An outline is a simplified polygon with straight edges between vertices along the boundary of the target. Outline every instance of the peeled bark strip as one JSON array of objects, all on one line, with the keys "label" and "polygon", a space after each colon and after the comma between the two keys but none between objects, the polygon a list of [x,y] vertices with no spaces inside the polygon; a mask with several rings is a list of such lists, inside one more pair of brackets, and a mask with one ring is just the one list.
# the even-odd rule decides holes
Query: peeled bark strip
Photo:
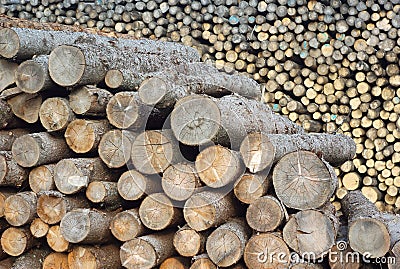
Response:
[{"label": "peeled bark strip", "polygon": [[4,216],[8,223],[14,226],[22,226],[29,223],[33,221],[36,215],[37,207],[37,197],[35,193],[30,191],[26,191],[24,192],[20,192],[8,197],[5,201],[4,210]]},{"label": "peeled bark strip", "polygon": [[120,212],[113,218],[110,225],[110,229],[113,235],[120,241],[125,242],[131,240],[144,234],[146,230],[140,219],[139,213],[138,209],[134,208],[136,209],[131,209]]},{"label": "peeled bark strip", "polygon": [[11,256],[17,257],[18,256],[30,249],[34,246],[36,242],[30,232],[28,227],[23,227],[19,228],[11,227],[4,231],[1,237],[1,246],[4,252]]},{"label": "peeled bark strip", "polygon": [[195,166],[198,174],[202,182],[208,186],[212,188],[219,188],[230,184],[236,181],[244,174],[245,168],[238,153],[229,149],[219,145],[215,145],[207,148],[200,152],[197,157],[195,162]]},{"label": "peeled bark strip", "polygon": [[211,233],[207,240],[206,246],[207,252],[210,258],[217,266],[226,267],[230,266],[238,262],[242,257],[244,253],[244,249],[250,235],[250,230],[244,220],[240,219],[233,219],[220,226],[215,230]]},{"label": "peeled bark strip", "polygon": [[142,202],[139,208],[139,215],[143,225],[150,229],[155,230],[162,230],[171,227],[173,227],[181,223],[183,219],[182,216],[182,211],[173,205],[173,203],[165,194],[161,193],[155,193],[147,196]]},{"label": "peeled bark strip", "polygon": [[48,63],[49,55],[40,55],[35,57],[31,60],[27,60],[19,65],[15,72],[16,84],[21,90],[27,93],[35,93],[49,89],[55,86],[54,82],[52,81],[48,72]]},{"label": "peeled bark strip", "polygon": [[104,134],[101,139],[98,146],[98,152],[100,157],[106,165],[110,168],[120,168],[127,164],[128,160],[130,159],[132,143],[137,134],[126,130],[116,130],[111,130]]},{"label": "peeled bark strip", "polygon": [[315,258],[317,259],[327,254],[327,252],[335,243],[337,232],[331,220],[323,213],[316,210],[304,210],[306,211],[301,211],[291,217],[283,229],[283,238],[288,245],[291,248],[301,255],[304,255],[311,260]]},{"label": "peeled bark strip", "polygon": [[93,244],[107,243],[112,239],[112,235],[109,228],[111,221],[117,213],[115,212],[103,212],[93,209],[74,209],[66,214],[61,221],[60,226],[62,236],[70,243]]},{"label": "peeled bark strip", "polygon": [[178,163],[168,167],[163,174],[162,179],[162,187],[166,195],[170,198],[177,201],[182,201],[186,200],[192,196],[192,195],[201,184],[200,180],[198,176],[194,165],[189,163]]},{"label": "peeled bark strip", "polygon": [[217,269],[217,267],[209,258],[207,254],[203,254],[198,256],[193,257],[194,262],[193,263],[190,268],[191,269]]},{"label": "peeled bark strip", "polygon": [[57,191],[46,191],[39,194],[37,205],[37,213],[40,218],[46,223],[52,225],[60,222],[63,217],[70,211],[77,208],[86,208],[90,206],[88,201],[82,196],[66,196],[61,193]]},{"label": "peeled bark strip", "polygon": [[73,251],[68,254],[68,261],[69,269],[93,268],[94,269],[112,269],[121,268],[121,262],[119,258],[119,247],[115,245],[106,245],[104,246],[95,247],[85,246],[78,246],[73,249]]},{"label": "peeled bark strip", "polygon": [[108,87],[112,89],[115,89],[127,91],[136,91],[143,81],[149,77],[153,76],[153,73],[140,73],[135,70],[129,69],[112,69],[107,71],[105,78],[105,82]]},{"label": "peeled bark strip", "polygon": [[91,116],[106,116],[106,107],[109,101],[113,95],[108,91],[91,85],[87,85],[78,88],[71,92],[69,96],[69,104],[73,112],[80,115]]},{"label": "peeled bark strip", "polygon": [[107,132],[111,129],[111,125],[109,124],[108,120],[92,120],[76,119],[69,123],[64,135],[65,138],[68,145],[74,152],[79,153],[85,153],[92,152],[96,150],[100,142],[101,137]]},{"label": "peeled bark strip", "polygon": [[40,120],[44,128],[49,132],[54,131],[58,131],[65,130],[69,124],[75,117],[70,107],[67,99],[59,97],[53,97],[45,100],[41,106],[39,112]]},{"label": "peeled bark strip", "polygon": [[28,178],[29,171],[25,168],[21,167],[14,159],[10,151],[0,151],[0,186],[7,186],[18,187],[22,185],[24,181]]},{"label": "peeled bark strip", "polygon": [[36,238],[41,238],[47,235],[48,232],[50,227],[49,225],[39,218],[35,218],[32,222],[30,226],[30,231],[32,235]]},{"label": "peeled bark strip", "polygon": [[176,250],[181,256],[188,257],[192,257],[197,255],[205,251],[206,237],[204,233],[200,233],[186,225],[185,225],[176,232],[173,239],[173,244]]},{"label": "peeled bark strip", "polygon": [[[288,268],[290,261],[290,252],[288,247],[284,241],[279,237],[271,233],[260,233],[252,236],[247,243],[244,252],[244,260],[248,268],[259,269],[263,269],[274,268],[281,269]],[[274,255],[270,256],[272,252]],[[280,256],[278,259],[278,254]]]},{"label": "peeled bark strip", "polygon": [[62,253],[52,252],[44,259],[43,264],[43,269],[69,269],[68,262],[68,256],[66,253]]},{"label": "peeled bark strip", "polygon": [[131,161],[135,168],[140,172],[146,174],[156,174],[165,172],[168,166],[177,162],[182,158],[180,154],[179,145],[169,128],[164,130],[148,130],[138,135],[132,145],[131,154]]},{"label": "peeled bark strip", "polygon": [[276,114],[265,104],[258,101],[244,98],[237,95],[229,95],[218,99],[201,95],[190,95],[179,100],[171,114],[171,126],[174,133],[178,140],[184,144],[191,145],[197,145],[206,143],[208,141],[212,140],[227,146],[229,145],[234,149],[239,148],[242,141],[248,133],[256,132],[269,133],[301,133],[305,131],[300,127],[286,118]]},{"label": "peeled bark strip", "polygon": [[215,192],[205,191],[192,195],[186,202],[183,209],[184,217],[188,225],[193,229],[197,231],[203,231],[209,229],[209,228],[218,226],[237,214],[235,203],[232,195],[226,193],[220,192]]},{"label": "peeled bark strip", "polygon": [[159,233],[142,236],[126,242],[121,246],[120,251],[120,256],[122,264],[125,268],[132,269],[149,269],[161,264],[165,260],[169,257],[173,256],[175,252],[173,247],[172,240],[174,232],[170,231],[170,232]]},{"label": "peeled bark strip", "polygon": [[1,130],[0,133],[0,151],[10,151],[12,147],[13,142],[19,137],[29,133],[29,130],[25,129],[12,129],[10,130]]},{"label": "peeled bark strip", "polygon": [[55,164],[49,164],[47,165],[43,165],[35,168],[30,171],[29,176],[29,185],[32,191],[36,193],[38,193],[42,191],[47,191],[55,189],[54,174],[54,172]]},{"label": "peeled bark strip", "polygon": [[10,62],[6,60],[0,59],[0,92],[1,92],[9,86],[15,83],[15,78],[14,74],[18,67],[17,63]]},{"label": "peeled bark strip", "polygon": [[118,181],[118,185],[117,186],[119,195],[124,199],[128,201],[133,201],[138,200],[146,194],[150,194],[160,192],[162,191],[161,183],[158,178],[151,178],[142,174],[135,170],[130,170],[123,173],[120,177]]},{"label": "peeled bark strip", "polygon": [[267,195],[259,198],[249,205],[247,209],[246,215],[246,219],[249,226],[253,229],[259,232],[268,232],[273,231],[278,228],[283,221],[285,214],[285,210],[279,200],[272,196]]},{"label": "peeled bark strip", "polygon": [[78,192],[85,187],[87,187],[90,182],[98,180],[111,181],[117,181],[119,174],[108,169],[101,160],[100,158],[76,158],[74,159],[64,159],[58,162],[54,170],[54,178],[57,189],[61,192],[65,194],[72,194]]},{"label": "peeled bark strip", "polygon": [[65,239],[61,233],[60,225],[56,225],[51,227],[50,228],[46,236],[47,242],[47,243],[51,249],[57,252],[66,252],[69,248],[69,242]]},{"label": "peeled bark strip", "polygon": [[35,133],[22,136],[16,139],[12,147],[12,153],[13,157],[18,164],[23,167],[30,167],[37,166],[45,164],[53,163],[65,158],[69,158],[72,154],[63,138],[53,136],[45,132]]},{"label": "peeled bark strip", "polygon": [[267,177],[267,173],[260,173],[255,174],[249,173],[245,173],[235,182],[234,189],[234,193],[237,199],[243,203],[247,204],[251,204],[257,199],[263,196],[267,193],[271,181],[271,177]]},{"label": "peeled bark strip", "polygon": [[188,269],[190,265],[190,260],[182,257],[169,257],[171,258],[167,258],[160,266],[159,269]]},{"label": "peeled bark strip", "polygon": [[103,204],[108,207],[113,207],[117,206],[117,207],[121,204],[122,200],[118,193],[117,184],[117,182],[98,181],[94,181],[90,183],[89,184],[86,190],[86,196],[91,202],[95,203],[99,203]]},{"label": "peeled bark strip", "polygon": [[45,258],[50,252],[51,251],[47,248],[42,248],[38,249],[33,249],[26,253],[16,259],[12,267],[12,269],[16,269],[35,268],[42,268],[43,262]]},{"label": "peeled bark strip", "polygon": [[274,189],[280,201],[288,207],[301,210],[308,209],[314,209],[320,207],[328,201],[336,189],[338,183],[336,175],[332,168],[315,154],[307,151],[297,151],[286,155],[276,164],[272,174]]},{"label": "peeled bark strip", "polygon": [[42,96],[38,94],[21,93],[7,100],[8,103],[13,111],[14,115],[28,123],[36,123],[39,118],[40,109],[42,104]]}]

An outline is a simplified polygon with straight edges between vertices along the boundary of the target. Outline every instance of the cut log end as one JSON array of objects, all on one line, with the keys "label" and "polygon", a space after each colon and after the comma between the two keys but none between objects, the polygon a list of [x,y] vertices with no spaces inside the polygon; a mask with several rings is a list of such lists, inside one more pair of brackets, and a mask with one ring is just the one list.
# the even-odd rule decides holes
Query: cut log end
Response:
[{"label": "cut log end", "polygon": [[29,60],[20,64],[18,68],[15,73],[16,80],[16,84],[18,88],[27,93],[36,93],[40,91],[43,87],[45,83],[47,75],[41,66],[37,63],[31,60]]},{"label": "cut log end", "polygon": [[54,172],[55,185],[59,191],[65,194],[71,194],[76,193],[84,187],[88,185],[89,181],[88,176],[84,175],[72,160],[64,159],[59,162],[56,165]]},{"label": "cut log end", "polygon": [[31,188],[35,193],[39,193],[41,191],[46,191],[54,189],[55,185],[54,184],[53,171],[54,165],[45,165],[33,168],[29,174],[29,185]]},{"label": "cut log end", "polygon": [[61,233],[68,242],[73,243],[78,243],[85,239],[89,233],[91,228],[90,225],[90,218],[88,214],[80,210],[75,210],[77,211],[72,211],[67,213],[61,221],[60,225]]},{"label": "cut log end", "polygon": [[216,208],[211,204],[209,204],[209,201],[198,195],[194,195],[186,201],[184,208],[184,213],[185,219],[191,228],[197,231],[201,231],[206,230],[213,226],[216,214]]},{"label": "cut log end", "polygon": [[0,56],[1,56],[5,58],[12,58],[18,53],[20,46],[20,41],[18,36],[16,32],[13,30],[9,28],[4,28],[0,30],[0,40],[2,40],[0,46]]},{"label": "cut log end", "polygon": [[279,227],[283,220],[285,215],[284,209],[279,201],[275,198],[271,196],[263,196],[254,201],[252,204],[250,204],[247,210],[246,217],[248,225],[255,230],[261,232],[266,232],[273,231]]},{"label": "cut log end", "polygon": [[269,180],[266,176],[261,174],[256,174],[246,173],[234,184],[234,193],[237,199],[243,203],[250,204],[267,193],[269,186]]},{"label": "cut log end", "polygon": [[11,227],[6,230],[3,233],[1,237],[1,246],[4,252],[11,256],[19,256],[23,253],[24,253],[29,243],[30,238],[29,238],[28,234],[29,233],[24,230],[19,228]]},{"label": "cut log end", "polygon": [[51,248],[52,249],[57,252],[64,252],[68,250],[69,246],[69,242],[65,239],[61,233],[60,226],[56,225],[51,227],[50,228],[46,236],[47,242],[48,244]]},{"label": "cut log end", "polygon": [[145,193],[147,188],[146,186],[150,179],[147,179],[145,176],[134,170],[131,170],[124,172],[121,176],[118,181],[118,186],[117,184],[118,192],[121,197],[128,201],[134,201],[140,199]]},{"label": "cut log end", "polygon": [[110,227],[112,233],[119,241],[125,242],[133,239],[142,234],[145,230],[140,219],[139,214],[137,209],[133,209],[121,212],[116,215],[111,222]]},{"label": "cut log end", "polygon": [[111,130],[103,135],[100,141],[98,148],[99,155],[105,164],[110,168],[120,168],[126,164],[130,157],[131,146],[131,142],[122,130]]},{"label": "cut log end", "polygon": [[120,255],[122,266],[129,269],[149,269],[154,267],[157,263],[157,256],[153,246],[149,243],[139,238],[134,239],[129,241],[125,243],[121,246]]},{"label": "cut log end", "polygon": [[168,227],[175,221],[177,209],[173,205],[171,201],[165,194],[160,193],[156,193],[148,196],[144,199],[139,208],[139,212],[140,218],[145,226],[153,230],[162,230]]},{"label": "cut log end", "polygon": [[85,120],[81,119],[78,119],[71,122],[68,126],[65,132],[65,138],[68,145],[74,152],[79,153],[86,153],[92,150],[94,146],[96,137],[95,130],[92,126],[90,121]]},{"label": "cut log end", "polygon": [[51,224],[55,224],[61,221],[62,217],[66,214],[67,210],[67,207],[65,202],[63,198],[58,196],[46,195],[41,195],[38,199],[37,209],[37,213],[40,218],[46,223]]},{"label": "cut log end", "polygon": [[105,82],[108,87],[112,89],[116,89],[120,87],[122,84],[124,80],[124,78],[122,72],[114,69],[112,70],[107,71],[105,78]]},{"label": "cut log end", "polygon": [[131,92],[119,92],[111,98],[108,104],[106,109],[107,117],[111,124],[116,127],[121,129],[125,129],[130,127],[137,122],[138,118],[140,117],[139,112],[139,105],[135,93]]},{"label": "cut log end", "polygon": [[69,269],[68,262],[68,255],[65,253],[61,253],[53,252],[55,253],[51,253],[44,259],[43,264],[43,269]]},{"label": "cut log end", "polygon": [[49,225],[39,218],[37,218],[33,220],[30,226],[30,230],[32,235],[36,238],[40,238],[46,236],[46,233],[47,235],[49,229]]},{"label": "cut log end", "polygon": [[178,253],[182,256],[187,257],[192,257],[198,254],[202,247],[202,236],[196,231],[192,229],[188,228],[189,229],[181,229],[174,234],[173,244]]},{"label": "cut log end", "polygon": [[191,266],[190,269],[217,269],[217,266],[207,257],[200,257],[196,259],[195,260]]},{"label": "cut log end", "polygon": [[164,81],[164,80],[158,77],[154,77],[144,80],[140,86],[138,91],[139,97],[142,101],[144,103],[148,105],[155,105],[161,101],[164,97],[167,92],[167,85]]},{"label": "cut log end", "polygon": [[241,144],[240,148],[240,152],[243,158],[244,163],[251,173],[255,173],[259,172],[272,166],[274,160],[275,150],[274,146],[270,143],[267,136],[260,133],[251,133],[245,137]]},{"label": "cut log end", "polygon": [[4,215],[8,223],[14,226],[21,226],[26,224],[33,220],[33,215],[35,214],[36,208],[37,199],[36,195],[32,192],[22,192],[15,195],[10,196],[5,200],[4,211]]},{"label": "cut log end", "polygon": [[200,184],[194,165],[187,163],[180,163],[178,164],[169,166],[163,174],[162,181],[162,187],[164,191],[167,196],[174,200],[181,201],[187,200],[193,194],[195,190]]},{"label": "cut log end", "polygon": [[55,97],[53,98],[49,98],[45,100],[42,104],[40,108],[39,114],[40,120],[44,128],[49,131],[57,131],[65,129],[70,121],[74,118],[73,113],[69,106],[68,101],[63,98]]}]

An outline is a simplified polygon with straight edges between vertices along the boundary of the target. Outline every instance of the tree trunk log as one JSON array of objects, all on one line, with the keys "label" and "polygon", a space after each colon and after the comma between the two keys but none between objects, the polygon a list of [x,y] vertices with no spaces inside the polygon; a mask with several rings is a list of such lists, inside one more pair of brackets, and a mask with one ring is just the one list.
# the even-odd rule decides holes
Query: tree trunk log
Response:
[{"label": "tree trunk log", "polygon": [[45,129],[49,132],[60,131],[65,130],[70,122],[75,118],[75,116],[70,107],[67,99],[59,97],[53,97],[45,100],[40,108],[39,115],[41,123]]},{"label": "tree trunk log", "polygon": [[110,225],[110,229],[113,235],[120,241],[125,242],[131,240],[144,234],[147,230],[140,219],[139,213],[138,209],[134,208],[120,212],[113,218]]},{"label": "tree trunk log", "polygon": [[285,217],[285,209],[279,200],[272,196],[267,195],[259,198],[249,205],[247,209],[246,218],[248,225],[253,229],[259,232],[270,232],[276,230],[280,226],[283,221]]},{"label": "tree trunk log", "polygon": [[13,142],[19,137],[29,133],[29,130],[25,129],[12,129],[10,130],[1,130],[0,133],[0,151],[10,151],[12,147]]},{"label": "tree trunk log", "polygon": [[22,136],[16,139],[12,147],[12,153],[13,157],[17,163],[23,167],[31,167],[46,164],[53,163],[58,161],[64,158],[69,158],[72,154],[63,138],[56,137],[44,132],[40,133],[35,133]]},{"label": "tree trunk log", "polygon": [[35,218],[30,225],[30,231],[32,235],[36,238],[41,238],[46,236],[49,230],[50,226],[42,220],[39,218]]},{"label": "tree trunk log", "polygon": [[62,253],[52,252],[44,259],[42,269],[69,269],[68,262],[68,256],[66,253]]},{"label": "tree trunk log", "polygon": [[318,208],[327,202],[336,190],[338,183],[336,175],[332,168],[329,164],[322,160],[314,153],[306,151],[297,151],[285,155],[276,165],[273,171],[273,184],[278,198],[288,207],[301,210]]},{"label": "tree trunk log", "polygon": [[121,262],[119,258],[119,247],[115,245],[106,245],[104,246],[95,247],[87,246],[78,246],[73,249],[73,251],[68,254],[68,261],[69,269],[93,268],[94,269],[117,269],[121,268]]},{"label": "tree trunk log", "polygon": [[23,227],[19,228],[11,227],[4,231],[1,237],[1,246],[4,252],[11,256],[17,257],[18,256],[32,248],[36,243],[36,242],[30,232],[28,227]]},{"label": "tree trunk log", "polygon": [[14,226],[22,226],[29,223],[33,221],[36,215],[37,207],[37,198],[36,193],[29,191],[20,192],[10,196],[5,200],[4,209],[4,216],[8,223]]},{"label": "tree trunk log", "polygon": [[130,69],[112,69],[107,71],[105,78],[105,82],[108,87],[112,89],[116,89],[124,91],[136,91],[143,81],[151,76],[155,73],[140,73],[134,70]]},{"label": "tree trunk log", "polygon": [[49,165],[45,165],[39,166],[31,170],[29,174],[29,185],[32,191],[36,193],[38,193],[42,191],[47,191],[55,189],[54,174],[54,172],[55,164],[47,164]]},{"label": "tree trunk log", "polygon": [[245,172],[235,183],[234,188],[234,193],[237,199],[243,203],[247,204],[251,204],[257,199],[265,195],[269,189],[270,184],[272,179],[266,175],[269,173],[260,172],[255,174]]},{"label": "tree trunk log", "polygon": [[175,233],[173,240],[173,244],[176,250],[181,256],[188,257],[193,257],[205,251],[206,240],[208,233],[200,233],[195,230],[191,228],[186,224]]},{"label": "tree trunk log", "polygon": [[190,265],[190,260],[187,259],[182,257],[169,257],[171,258],[168,258],[160,265],[159,269],[189,269]]},{"label": "tree trunk log", "polygon": [[39,113],[42,103],[42,96],[38,94],[21,93],[7,100],[7,101],[11,108],[15,116],[19,118],[28,123],[36,123],[39,118]]},{"label": "tree trunk log", "polygon": [[50,252],[50,250],[46,248],[42,248],[38,249],[33,249],[17,258],[14,263],[12,267],[12,269],[16,269],[35,268],[42,268],[43,262],[45,258]]},{"label": "tree trunk log", "polygon": [[15,83],[15,78],[14,74],[18,67],[17,63],[10,62],[6,60],[0,59],[0,93],[4,90],[9,86]]},{"label": "tree trunk log", "polygon": [[0,100],[0,129],[11,128],[18,128],[23,126],[22,121],[17,118],[13,113],[11,107],[6,101]]},{"label": "tree trunk log", "polygon": [[121,197],[119,196],[117,186],[117,182],[98,181],[94,181],[88,184],[86,191],[86,196],[91,202],[96,203],[100,203],[108,208],[116,208],[120,206],[122,201]]},{"label": "tree trunk log", "polygon": [[69,104],[73,112],[80,115],[102,117],[106,115],[106,108],[108,103],[113,96],[109,91],[89,85],[87,85],[78,88],[71,92],[69,96]]},{"label": "tree trunk log", "polygon": [[28,177],[28,169],[24,168],[17,164],[15,160],[14,160],[10,151],[0,151],[0,186],[4,186],[19,187],[25,182]]},{"label": "tree trunk log", "polygon": [[135,170],[131,170],[124,172],[121,176],[118,181],[118,192],[121,197],[125,200],[130,201],[135,201],[141,199],[144,195],[148,194],[157,193],[162,191],[162,187],[159,178],[146,176],[140,173]]}]

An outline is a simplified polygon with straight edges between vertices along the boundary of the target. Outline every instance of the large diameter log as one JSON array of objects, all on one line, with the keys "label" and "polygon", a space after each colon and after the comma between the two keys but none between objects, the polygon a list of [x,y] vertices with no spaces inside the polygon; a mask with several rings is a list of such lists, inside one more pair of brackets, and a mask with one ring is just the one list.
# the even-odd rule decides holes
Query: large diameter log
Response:
[{"label": "large diameter log", "polygon": [[280,201],[274,197],[269,195],[258,198],[248,206],[246,214],[246,219],[249,226],[253,229],[259,232],[268,232],[273,231],[278,228],[283,221],[285,214],[285,210]]},{"label": "large diameter log", "polygon": [[111,221],[117,213],[115,212],[103,212],[93,209],[74,209],[66,214],[62,219],[60,223],[60,227],[62,236],[70,243],[93,244],[107,243],[112,239],[112,235],[110,229],[109,229]]},{"label": "large diameter log", "polygon": [[118,213],[114,217],[111,222],[110,227],[111,232],[114,236],[116,238],[120,241],[125,242],[131,240],[144,234],[147,230],[140,219],[139,213],[138,209],[130,209]]},{"label": "large diameter log", "polygon": [[332,168],[329,164],[322,160],[314,153],[306,151],[297,151],[286,155],[275,165],[272,176],[274,188],[277,195],[284,205],[291,208],[303,210],[306,209],[314,209],[320,207],[328,201],[336,189],[338,183],[336,175]]},{"label": "large diameter log", "polygon": [[178,140],[184,144],[191,145],[196,145],[203,144],[210,140],[215,141],[227,146],[231,146],[234,149],[238,149],[242,141],[247,134],[252,132],[273,133],[286,133],[288,134],[305,132],[300,127],[288,119],[273,113],[267,105],[255,100],[249,99],[235,95],[229,95],[218,99],[201,95],[190,95],[179,100],[175,105],[174,109],[171,114],[171,127]]},{"label": "large diameter log", "polygon": [[122,264],[125,268],[132,269],[149,269],[161,264],[165,260],[169,257],[173,256],[175,252],[172,242],[174,232],[172,231],[165,232],[138,237],[132,240],[126,242],[121,246],[120,251],[120,256]]},{"label": "large diameter log", "polygon": [[68,255],[68,263],[69,269],[79,269],[83,268],[102,269],[112,269],[121,268],[121,262],[119,258],[119,247],[115,245],[106,245],[104,246],[93,247],[91,246],[78,246],[73,249]]},{"label": "large diameter log", "polygon": [[91,85],[87,85],[78,88],[71,92],[69,96],[69,104],[73,112],[80,115],[89,116],[106,116],[106,107],[109,101],[113,95],[108,91]]},{"label": "large diameter log", "polygon": [[193,257],[205,251],[206,235],[205,233],[200,233],[186,225],[182,226],[175,234],[173,240],[173,244],[176,250],[181,256],[188,257]]},{"label": "large diameter log", "polygon": [[51,79],[48,72],[48,55],[40,55],[35,57],[31,60],[27,60],[19,65],[15,72],[16,84],[23,92],[30,93],[35,93],[49,89],[55,86],[54,82]]},{"label": "large diameter log", "polygon": [[65,253],[61,253],[53,252],[46,256],[46,257],[43,262],[43,269],[69,269],[68,260],[68,255]]},{"label": "large diameter log", "polygon": [[76,119],[69,123],[64,135],[66,141],[71,150],[77,153],[86,153],[96,151],[99,144],[102,136],[111,129],[111,125],[109,123],[107,119],[101,120],[92,120]]},{"label": "large diameter log", "polygon": [[191,196],[186,202],[183,209],[184,217],[188,225],[193,229],[197,231],[203,231],[208,229],[219,225],[225,222],[230,218],[238,214],[234,199],[231,194],[229,194],[219,191],[220,192],[212,191],[202,191],[204,192],[197,193]]},{"label": "large diameter log", "polygon": [[104,134],[101,139],[98,146],[98,152],[100,157],[105,164],[110,168],[120,168],[127,164],[128,160],[130,159],[132,143],[136,135],[136,134],[127,130],[111,130]]},{"label": "large diameter log", "polygon": [[282,240],[280,236],[270,233],[263,233],[259,234],[256,234],[251,237],[247,243],[244,252],[244,260],[248,268],[260,269],[277,268],[281,269],[288,268],[290,261],[290,252],[288,247],[284,241]]},{"label": "large diameter log", "polygon": [[58,162],[54,170],[54,179],[57,189],[61,192],[65,194],[71,194],[79,192],[82,189],[87,186],[90,182],[98,180],[111,181],[116,181],[119,175],[116,171],[113,172],[109,170],[101,160],[100,158],[78,158],[74,159],[64,159]]},{"label": "large diameter log", "polygon": [[29,185],[32,191],[36,193],[38,193],[42,191],[47,191],[55,189],[54,176],[54,172],[55,164],[47,164],[49,165],[45,165],[39,166],[31,170],[29,174]]},{"label": "large diameter log", "polygon": [[8,223],[14,226],[22,226],[31,222],[32,222],[36,215],[37,205],[37,197],[35,193],[30,191],[26,191],[24,192],[20,192],[10,196],[5,200],[4,209],[4,216]]},{"label": "large diameter log", "polygon": [[6,186],[19,187],[27,180],[29,171],[25,168],[20,166],[13,158],[11,151],[0,151],[0,186]]},{"label": "large diameter log", "polygon": [[271,178],[267,177],[267,173],[262,172],[254,174],[245,172],[235,183],[234,186],[234,193],[237,199],[243,203],[250,204],[267,193],[271,182]]},{"label": "large diameter log", "polygon": [[207,253],[212,261],[218,266],[223,267],[227,267],[232,265],[238,262],[243,256],[245,247],[250,235],[250,230],[249,228],[243,219],[233,219],[223,224],[213,231],[207,239],[206,246]]},{"label": "large diameter log", "polygon": [[28,123],[36,123],[39,118],[40,109],[42,104],[42,96],[39,94],[34,94],[22,93],[8,99],[7,101],[11,108],[15,116],[19,118]]},{"label": "large diameter log", "polygon": [[13,157],[18,164],[23,167],[31,167],[46,164],[53,163],[58,161],[64,158],[69,158],[72,154],[67,145],[64,139],[59,137],[53,136],[45,132],[35,133],[22,136],[16,139],[12,147],[12,153]]},{"label": "large diameter log", "polygon": [[1,246],[4,252],[6,252],[8,255],[16,257],[27,251],[34,246],[36,242],[30,232],[28,227],[21,227],[19,228],[15,227],[11,227],[4,231],[1,237]]},{"label": "large diameter log", "polygon": [[182,212],[179,208],[175,207],[172,201],[165,194],[161,193],[154,193],[147,196],[142,202],[139,208],[139,215],[143,225],[150,229],[155,230],[161,230],[181,224],[183,220],[182,216]]},{"label": "large diameter log", "polygon": [[19,137],[21,136],[29,133],[29,130],[27,129],[13,129],[9,130],[1,130],[0,133],[0,151],[10,151],[12,147],[13,142]]},{"label": "large diameter log", "polygon": [[55,226],[51,226],[46,236],[47,243],[49,247],[53,250],[57,252],[64,252],[68,251],[70,244],[63,236],[61,233],[61,230],[59,225],[53,225]]},{"label": "large diameter log", "polygon": [[161,183],[159,178],[146,176],[142,174],[135,170],[128,170],[121,175],[118,181],[118,185],[117,186],[119,195],[124,199],[128,201],[134,201],[138,200],[147,194],[157,193],[162,191]]},{"label": "large diameter log", "polygon": [[43,262],[45,258],[50,252],[51,251],[47,248],[41,248],[37,249],[33,249],[17,258],[16,259],[12,267],[12,269],[36,268],[42,268]]},{"label": "large diameter log", "polygon": [[39,113],[40,121],[44,128],[49,132],[54,131],[58,131],[65,130],[70,122],[76,117],[69,106],[69,103],[67,99],[59,97],[53,97],[45,100],[41,105]]},{"label": "large diameter log", "polygon": [[0,92],[1,92],[9,86],[15,83],[15,78],[14,74],[18,67],[18,63],[10,62],[6,60],[2,59],[0,59]]}]

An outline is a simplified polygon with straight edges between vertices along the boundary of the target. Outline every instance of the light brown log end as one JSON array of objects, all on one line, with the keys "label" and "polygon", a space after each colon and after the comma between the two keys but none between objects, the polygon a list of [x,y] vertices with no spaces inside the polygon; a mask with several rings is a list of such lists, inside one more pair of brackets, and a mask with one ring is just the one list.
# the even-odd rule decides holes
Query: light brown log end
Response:
[{"label": "light brown log end", "polygon": [[68,254],[64,253],[60,253],[54,252],[52,253],[51,253],[44,259],[43,264],[43,268],[41,269],[69,269],[68,262]]},{"label": "light brown log end", "polygon": [[260,133],[251,133],[246,136],[242,142],[240,148],[240,152],[242,156],[244,163],[251,173],[256,173],[271,167],[274,161],[275,149],[273,145],[270,142],[267,136]]},{"label": "light brown log end", "polygon": [[12,58],[18,53],[20,46],[20,41],[18,36],[16,32],[13,30],[9,28],[2,28],[4,29],[0,29],[0,39],[2,40],[0,44],[0,56],[4,57],[5,58]]},{"label": "light brown log end", "polygon": [[124,211],[119,213],[115,216],[111,222],[110,227],[112,233],[119,241],[125,242],[133,239],[143,234],[146,229],[144,227],[141,221],[139,216],[138,209],[132,209]]},{"label": "light brown log end", "polygon": [[249,206],[246,213],[246,219],[249,226],[255,230],[259,232],[268,232],[273,231],[278,228],[284,219],[285,215],[284,209],[279,200],[272,196],[264,196],[257,199],[252,203]]}]

